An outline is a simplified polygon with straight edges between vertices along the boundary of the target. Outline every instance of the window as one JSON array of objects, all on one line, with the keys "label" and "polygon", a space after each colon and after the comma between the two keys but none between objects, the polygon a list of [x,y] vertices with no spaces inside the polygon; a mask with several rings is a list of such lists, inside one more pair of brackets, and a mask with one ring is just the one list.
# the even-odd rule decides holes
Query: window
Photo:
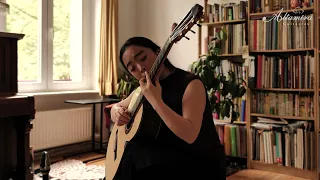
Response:
[{"label": "window", "polygon": [[53,91],[76,90],[86,90],[93,89],[92,78],[93,74],[91,69],[93,68],[91,55],[93,50],[90,39],[91,30],[93,25],[92,20],[86,16],[92,11],[91,6],[87,4],[93,2],[90,0],[6,0],[10,6],[10,13],[7,17],[7,32],[26,34],[24,38],[18,41],[18,84],[19,92],[38,92]]}]

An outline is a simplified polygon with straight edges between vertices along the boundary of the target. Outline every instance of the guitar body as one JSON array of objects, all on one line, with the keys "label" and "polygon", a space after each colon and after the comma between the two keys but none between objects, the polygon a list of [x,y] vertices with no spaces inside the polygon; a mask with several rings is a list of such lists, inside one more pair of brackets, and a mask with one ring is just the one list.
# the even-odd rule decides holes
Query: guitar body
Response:
[{"label": "guitar body", "polygon": [[[126,143],[130,141],[136,141],[144,143],[148,143],[155,140],[159,133],[162,121],[160,117],[156,114],[148,112],[154,111],[151,105],[145,100],[142,92],[139,86],[133,93],[134,93],[129,105],[128,110],[129,114],[131,118],[130,122],[126,125],[120,126],[115,125],[112,130],[109,140],[108,145],[106,159],[106,180],[113,180],[117,172],[126,148]],[[203,13],[203,7],[196,3],[180,23],[176,26],[158,55],[149,73],[150,77],[153,83],[160,67],[164,64],[164,62],[173,44],[177,42],[185,36],[184,36],[198,20],[202,17]],[[143,111],[147,109],[152,109],[149,111]]]},{"label": "guitar body", "polygon": [[[145,141],[143,142],[153,141],[157,136],[160,130],[161,122],[159,118],[154,118],[150,117],[150,119],[143,119],[144,111],[143,112],[144,107],[142,103],[131,121],[133,123],[126,125],[120,126],[114,125],[109,139],[106,158],[106,180],[113,180],[116,174],[120,164],[122,158],[125,151],[126,143],[129,141]],[[133,105],[136,102],[141,90],[139,86],[135,91],[128,108],[129,114],[133,112]],[[143,128],[147,126],[149,128]]]}]

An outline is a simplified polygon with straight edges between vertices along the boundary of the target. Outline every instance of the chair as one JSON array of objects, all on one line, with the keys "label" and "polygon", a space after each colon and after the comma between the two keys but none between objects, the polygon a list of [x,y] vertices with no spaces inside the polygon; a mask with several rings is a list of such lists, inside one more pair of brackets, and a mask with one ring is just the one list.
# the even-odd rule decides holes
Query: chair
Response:
[{"label": "chair", "polygon": [[117,104],[115,103],[111,104],[110,104],[104,107],[104,112],[106,120],[106,128],[110,128],[111,122],[112,124],[111,116],[110,111],[111,113],[111,108],[112,108],[114,104]]},{"label": "chair", "polygon": [[[113,125],[113,121],[111,119],[111,113],[110,115],[111,109],[116,103],[111,103],[113,104],[106,105],[104,108],[104,113],[106,121],[106,128],[110,130],[109,131],[110,133]],[[115,95],[110,95],[107,97],[112,98],[117,98],[115,99],[119,98]]]}]

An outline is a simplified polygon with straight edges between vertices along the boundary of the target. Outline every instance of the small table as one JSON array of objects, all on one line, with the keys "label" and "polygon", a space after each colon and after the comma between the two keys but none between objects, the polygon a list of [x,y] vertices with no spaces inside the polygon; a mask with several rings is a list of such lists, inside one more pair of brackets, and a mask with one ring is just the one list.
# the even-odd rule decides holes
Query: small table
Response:
[{"label": "small table", "polygon": [[94,152],[95,148],[95,116],[96,110],[95,105],[97,104],[101,104],[100,115],[100,142],[99,140],[100,146],[100,151],[102,151],[102,144],[103,127],[102,129],[103,121],[103,103],[109,103],[107,104],[115,103],[120,101],[120,99],[112,98],[106,98],[102,99],[91,99],[73,100],[65,100],[65,103],[77,104],[82,105],[87,105],[92,104],[93,106],[92,119],[92,149]]}]

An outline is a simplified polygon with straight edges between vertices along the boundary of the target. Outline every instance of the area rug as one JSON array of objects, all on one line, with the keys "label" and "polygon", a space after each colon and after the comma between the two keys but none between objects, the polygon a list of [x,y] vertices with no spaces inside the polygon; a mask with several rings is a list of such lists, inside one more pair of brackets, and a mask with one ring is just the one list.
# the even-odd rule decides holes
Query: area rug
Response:
[{"label": "area rug", "polygon": [[85,164],[81,161],[73,159],[65,159],[67,160],[60,161],[51,165],[49,175],[50,179],[54,180],[58,179],[65,180],[82,180],[86,179],[95,180],[102,180],[105,176],[105,167],[101,166],[93,165],[87,165]]}]

